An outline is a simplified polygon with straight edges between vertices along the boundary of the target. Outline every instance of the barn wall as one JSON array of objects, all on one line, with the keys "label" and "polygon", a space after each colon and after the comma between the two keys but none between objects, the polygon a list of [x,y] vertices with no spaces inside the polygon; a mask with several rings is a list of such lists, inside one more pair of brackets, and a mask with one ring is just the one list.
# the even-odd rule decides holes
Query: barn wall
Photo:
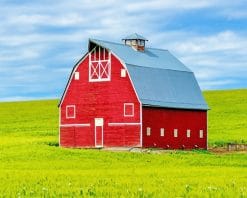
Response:
[{"label": "barn wall", "polygon": [[[143,113],[142,111],[143,119],[143,147],[156,147],[170,149],[190,149],[198,147],[199,148],[207,149],[207,112],[205,111],[182,110],[158,108],[143,107]],[[151,127],[151,132],[150,136],[147,136],[147,127]],[[178,129],[178,137],[174,137],[174,129]],[[160,128],[164,128],[164,136],[162,137],[160,133]],[[203,130],[203,138],[199,137],[200,130]],[[191,130],[190,131],[190,137],[187,137],[187,129]]]},{"label": "barn wall", "polygon": [[[124,67],[114,55],[111,55],[111,81],[99,82],[89,82],[89,57],[87,56],[78,66],[74,72],[79,72],[79,80],[76,81],[73,74],[62,102],[60,106],[61,110],[60,125],[60,146],[79,147],[95,147],[95,118],[104,118],[103,131],[103,138],[104,146],[140,146],[140,104],[132,86],[128,73],[126,77],[120,77],[121,71]],[[134,117],[124,117],[124,103],[134,103]],[[75,104],[76,112],[76,118],[66,118],[66,106]]]}]

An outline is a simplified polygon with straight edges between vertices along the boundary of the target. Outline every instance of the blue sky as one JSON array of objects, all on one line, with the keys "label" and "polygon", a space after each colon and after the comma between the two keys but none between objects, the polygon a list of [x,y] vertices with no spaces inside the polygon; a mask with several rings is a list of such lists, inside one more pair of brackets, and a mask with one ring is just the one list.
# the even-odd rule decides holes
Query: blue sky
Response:
[{"label": "blue sky", "polygon": [[7,101],[52,98],[60,98],[72,68],[79,58],[86,52],[88,38],[96,38],[118,42],[127,35],[136,32],[149,39],[148,46],[167,49],[194,71],[202,90],[218,89],[247,88],[247,0],[230,1],[220,0],[157,0],[151,1],[139,0],[135,1],[129,0],[106,0],[102,1],[76,0],[69,1],[65,0],[0,0],[0,101]]}]

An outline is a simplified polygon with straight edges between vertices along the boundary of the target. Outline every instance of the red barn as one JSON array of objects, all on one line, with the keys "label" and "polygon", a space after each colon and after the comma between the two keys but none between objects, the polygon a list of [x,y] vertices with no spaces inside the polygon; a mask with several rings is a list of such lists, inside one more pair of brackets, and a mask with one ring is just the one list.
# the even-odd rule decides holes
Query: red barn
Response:
[{"label": "red barn", "polygon": [[89,39],[88,47],[88,51],[78,62],[74,67],[69,78],[67,85],[59,104],[59,110],[60,146],[65,147],[155,147],[169,149],[178,149],[207,148],[207,113],[208,107],[203,97],[193,72],[166,50],[145,47],[145,42],[148,40],[137,34],[133,34],[123,39],[123,44],[93,39]]}]

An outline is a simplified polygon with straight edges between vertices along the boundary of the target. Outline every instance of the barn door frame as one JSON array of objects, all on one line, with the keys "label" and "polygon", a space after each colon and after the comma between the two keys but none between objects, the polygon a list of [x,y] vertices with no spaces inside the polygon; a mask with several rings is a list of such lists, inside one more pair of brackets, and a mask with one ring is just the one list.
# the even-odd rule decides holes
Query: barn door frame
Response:
[{"label": "barn door frame", "polygon": [[[103,139],[104,123],[104,119],[102,118],[95,118],[95,129],[94,127],[95,133],[95,147],[98,148],[104,147],[103,146]],[[101,128],[101,132],[100,136],[99,133],[97,136],[98,130],[100,130]]]}]

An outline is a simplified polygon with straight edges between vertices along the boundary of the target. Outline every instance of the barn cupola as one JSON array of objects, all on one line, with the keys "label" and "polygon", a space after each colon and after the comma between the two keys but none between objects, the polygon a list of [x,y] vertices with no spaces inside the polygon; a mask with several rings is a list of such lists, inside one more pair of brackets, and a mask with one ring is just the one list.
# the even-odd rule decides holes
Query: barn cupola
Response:
[{"label": "barn cupola", "polygon": [[122,39],[123,40],[125,45],[128,45],[134,48],[135,50],[140,51],[144,51],[145,49],[145,42],[148,41],[147,39],[140,35],[136,33],[132,34]]}]

